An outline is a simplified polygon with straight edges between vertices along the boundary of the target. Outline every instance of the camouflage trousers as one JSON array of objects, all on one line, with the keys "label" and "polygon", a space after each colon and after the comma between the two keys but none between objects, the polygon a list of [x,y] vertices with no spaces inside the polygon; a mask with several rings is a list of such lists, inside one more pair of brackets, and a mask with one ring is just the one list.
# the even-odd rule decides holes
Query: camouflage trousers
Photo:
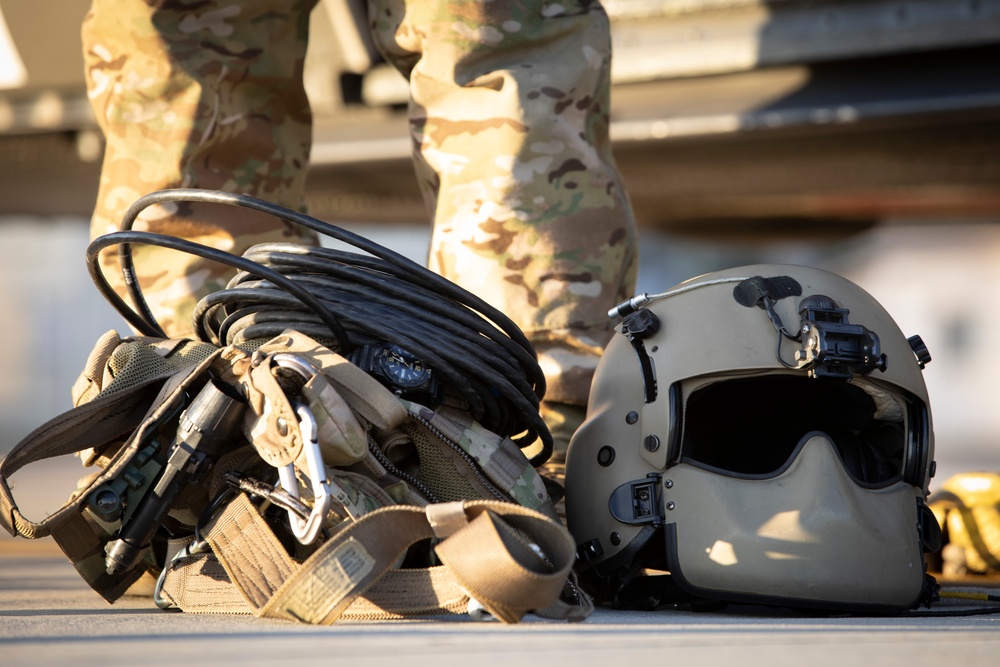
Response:
[{"label": "camouflage trousers", "polygon": [[[510,315],[534,343],[549,384],[546,401],[585,405],[593,369],[611,332],[605,312],[616,302],[633,294],[636,266],[636,226],[608,142],[610,38],[607,18],[599,3],[585,0],[498,2],[447,0],[372,0],[369,5],[372,34],[383,55],[410,80],[409,122],[417,176],[433,227],[428,266]],[[83,27],[88,93],[107,145],[91,230],[93,237],[117,229],[126,208],[145,193],[172,187],[220,189],[252,195],[301,210],[311,142],[311,116],[302,78],[310,12],[316,0],[94,0]],[[148,246],[134,249],[141,286],[162,326],[172,337],[191,334],[190,313],[198,299],[225,286],[231,271],[198,258]],[[134,228],[166,232],[238,254],[264,239],[311,243],[316,239],[264,216],[226,207],[187,204],[146,209]],[[114,257],[107,257],[107,274],[115,276]]]}]

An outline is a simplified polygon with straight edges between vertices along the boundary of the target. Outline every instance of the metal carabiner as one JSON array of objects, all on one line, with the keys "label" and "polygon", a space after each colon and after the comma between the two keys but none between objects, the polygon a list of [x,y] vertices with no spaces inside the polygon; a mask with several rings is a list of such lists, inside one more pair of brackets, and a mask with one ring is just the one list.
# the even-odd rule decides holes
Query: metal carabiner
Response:
[{"label": "metal carabiner", "polygon": [[[298,418],[308,470],[306,474],[311,484],[313,495],[313,506],[308,518],[304,519],[292,509],[288,509],[289,520],[294,536],[304,545],[312,544],[321,532],[334,495],[351,519],[358,519],[350,510],[350,498],[345,489],[334,480],[328,478],[319,443],[319,431],[318,424],[310,408],[302,401],[290,400],[291,404]],[[305,358],[291,353],[279,353],[270,358],[273,364],[296,371],[307,381],[318,372]],[[294,463],[278,469],[280,487],[296,500],[301,498]]]},{"label": "metal carabiner", "polygon": [[163,598],[162,591],[168,573],[174,562],[199,554],[211,551],[211,547],[207,541],[196,538],[192,538],[192,540],[177,552],[169,562],[165,564],[158,577],[153,594],[153,600],[157,607],[164,610],[169,610],[176,606],[174,602]]},{"label": "metal carabiner", "polygon": [[[303,519],[289,508],[288,515],[293,534],[301,544],[308,545],[314,542],[322,529],[332,501],[330,486],[320,448],[318,437],[318,425],[312,412],[304,403],[292,401],[292,405],[298,418],[308,470],[306,474],[310,482],[313,496],[312,511],[307,519]],[[301,499],[294,463],[278,469],[280,485],[294,498]]]},{"label": "metal carabiner", "polygon": [[[331,504],[330,483],[328,479],[319,443],[319,431],[318,424],[312,412],[304,402],[295,400],[289,401],[298,419],[307,466],[306,474],[309,480],[313,495],[313,506],[308,518],[304,519],[291,509],[288,510],[289,522],[294,536],[302,545],[310,545],[316,540],[322,529]],[[307,382],[317,373],[316,369],[303,357],[290,353],[277,353],[270,359],[274,365],[296,371]],[[296,499],[301,499],[294,463],[278,469],[280,486],[291,496]]]}]

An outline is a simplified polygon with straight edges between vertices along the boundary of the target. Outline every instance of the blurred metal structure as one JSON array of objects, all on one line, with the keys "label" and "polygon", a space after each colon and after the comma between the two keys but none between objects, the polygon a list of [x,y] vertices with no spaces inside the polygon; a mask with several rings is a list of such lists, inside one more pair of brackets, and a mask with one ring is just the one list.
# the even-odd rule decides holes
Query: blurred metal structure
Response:
[{"label": "blurred metal structure", "polygon": [[[611,19],[614,48],[612,131],[616,154],[641,224],[677,232],[837,237],[891,216],[980,217],[1000,213],[1000,55],[1000,0],[603,0]],[[314,213],[322,217],[360,221],[424,222],[426,215],[410,165],[405,81],[381,59],[368,36],[365,0],[322,0],[314,14],[306,81],[317,122],[308,200]],[[29,0],[0,0],[4,29],[0,35],[0,212],[88,214],[95,191],[101,147],[84,93],[78,35],[85,3],[51,0],[43,6]]]}]

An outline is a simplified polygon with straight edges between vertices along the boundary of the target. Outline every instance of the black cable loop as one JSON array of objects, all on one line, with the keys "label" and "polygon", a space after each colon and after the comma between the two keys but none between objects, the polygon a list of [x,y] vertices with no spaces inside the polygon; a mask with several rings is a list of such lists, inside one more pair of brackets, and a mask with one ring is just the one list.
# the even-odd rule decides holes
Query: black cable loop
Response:
[{"label": "black cable loop", "polygon": [[[438,292],[483,314],[505,333],[524,347],[531,349],[531,345],[524,334],[506,315],[483,300],[452,282],[399,254],[361,236],[299,212],[247,195],[208,190],[179,188],[151,193],[139,199],[125,212],[120,230],[129,231],[141,211],[155,204],[183,201],[201,203],[215,203],[243,207],[272,215],[284,221],[308,228],[318,233],[353,246],[389,263],[415,283],[432,287]],[[139,308],[145,312],[149,321],[155,324],[155,318],[149,310],[135,276],[134,267],[128,243],[118,248],[123,272],[129,292]]]},{"label": "black cable loop", "polygon": [[[520,411],[537,412],[538,399],[532,388],[500,351],[492,349],[493,354],[484,354],[472,344],[487,345],[491,342],[480,335],[470,338],[447,318],[435,319],[432,326],[428,326],[424,313],[404,302],[396,302],[386,299],[378,292],[369,292],[354,285],[338,284],[335,293],[326,293],[328,285],[320,280],[310,285],[310,291],[343,315],[349,303],[337,300],[347,292],[357,292],[366,297],[355,303],[382,305],[390,307],[382,313],[384,318],[380,323],[384,331],[397,331],[397,336],[385,334],[389,341],[400,345],[434,366],[435,350],[424,346],[422,341],[432,339],[441,329],[455,333],[448,342],[457,348],[450,356],[458,368],[457,373],[451,364],[441,363],[440,370],[455,384],[464,388],[463,394],[472,393],[470,410],[476,419],[485,425],[498,425],[504,423],[503,417],[495,421],[499,408],[494,401],[483,401],[485,410],[482,414],[476,396],[489,396],[490,392],[479,384],[476,388],[467,387],[466,381],[482,376],[486,377],[489,386],[498,388],[503,397],[518,405]],[[269,335],[276,335],[288,327],[302,330],[301,324],[295,319],[296,313],[290,313],[284,318],[265,316],[270,320],[280,323]],[[235,279],[230,284],[239,282],[241,286],[240,294],[251,294],[264,288],[252,288],[256,281],[239,281]],[[234,342],[232,328],[226,337],[219,336],[228,343]],[[315,279],[310,275],[298,275],[300,281],[311,282]],[[517,393],[509,391],[508,382],[516,389]],[[351,323],[345,322],[345,328],[353,330]],[[377,331],[367,329],[368,334],[378,335]],[[230,317],[235,317],[240,313],[237,309]],[[220,293],[219,298],[225,297],[226,293]]]},{"label": "black cable loop", "polygon": [[[327,248],[318,248],[314,256],[306,255],[301,252],[302,246],[274,243],[256,245],[245,254],[247,258],[291,276],[309,269],[327,272],[374,288],[405,300],[404,302],[440,315],[443,321],[456,321],[498,344],[509,354],[514,356],[525,368],[525,372],[537,371],[537,375],[528,375],[535,385],[544,385],[544,379],[533,355],[466,307],[456,305],[450,301],[440,299],[434,292],[391,280],[377,274],[339,269],[323,261],[328,258],[339,263],[343,261],[343,253]],[[366,262],[363,255],[357,265],[377,271],[381,271],[392,268],[376,262]],[[284,252],[288,248],[293,248],[293,253]]]},{"label": "black cable loop", "polygon": [[[514,438],[522,448],[541,438],[543,450],[530,461],[536,467],[550,458],[552,437],[537,411],[545,390],[545,379],[528,338],[506,315],[459,286],[408,259],[361,236],[306,215],[250,196],[205,190],[181,189],[152,193],[135,202],[126,213],[119,231],[98,238],[87,249],[88,270],[100,292],[134,329],[143,335],[166,336],[141,293],[130,248],[136,244],[154,245],[191,254],[236,268],[238,272],[225,289],[203,298],[194,309],[195,336],[216,346],[272,338],[290,327],[337,348],[342,355],[363,344],[382,341],[399,345],[435,369],[449,388],[465,399],[474,418],[491,431]],[[143,209],[166,202],[197,202],[239,206],[268,214],[362,250],[362,255],[337,249],[282,243],[264,243],[250,249],[241,257],[186,240],[130,229]],[[102,250],[116,244],[126,287],[134,308],[116,294],[102,273],[98,258]]]},{"label": "black cable loop", "polygon": [[[434,327],[452,334],[452,342],[463,349],[464,355],[457,355],[460,360],[467,355],[492,368],[499,367],[504,374],[511,374],[511,380],[516,383],[520,392],[528,399],[537,401],[535,390],[515,367],[514,362],[519,361],[523,364],[533,364],[534,360],[522,348],[510,349],[512,342],[509,338],[492,335],[499,331],[491,327],[492,331],[483,331],[478,326],[482,320],[473,316],[465,309],[434,307],[432,300],[422,296],[402,301],[386,298],[382,291],[357,290],[355,286],[342,283],[337,286],[338,290],[352,291],[364,296],[363,301],[388,306],[412,319],[402,321],[418,323],[427,321],[427,311],[440,316],[433,320]],[[327,300],[325,290],[329,285],[325,282],[316,282],[311,291],[323,300]],[[520,358],[515,360],[507,359],[513,353]],[[483,335],[468,335],[470,331],[474,334],[478,333]],[[307,282],[311,278],[302,278]]]}]

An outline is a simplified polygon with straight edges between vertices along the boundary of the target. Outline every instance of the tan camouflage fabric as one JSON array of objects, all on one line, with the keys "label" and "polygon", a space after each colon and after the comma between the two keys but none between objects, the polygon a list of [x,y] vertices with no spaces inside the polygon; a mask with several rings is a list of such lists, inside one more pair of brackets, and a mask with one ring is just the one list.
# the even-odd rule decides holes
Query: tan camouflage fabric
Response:
[{"label": "tan camouflage fabric", "polygon": [[324,525],[332,533],[349,525],[361,517],[379,509],[396,504],[396,500],[372,480],[362,475],[328,466],[327,473],[332,482],[338,502],[333,504],[326,517]]},{"label": "tan camouflage fabric", "polygon": [[611,42],[607,16],[598,2],[442,2],[369,2],[375,40],[389,61],[409,78],[411,94],[409,112],[418,178],[434,225],[428,266],[500,308],[522,328],[536,347],[549,384],[546,400],[585,405],[593,369],[610,333],[606,313],[611,306],[633,294],[636,264],[635,225],[608,143]]},{"label": "tan camouflage fabric", "polygon": [[[608,308],[633,293],[637,258],[635,223],[608,142],[610,41],[608,19],[598,1],[506,2],[423,0],[373,0],[369,5],[373,36],[388,60],[408,76],[411,86],[410,123],[416,169],[433,227],[429,267],[499,307],[523,329],[535,345],[549,384],[546,401],[585,405],[594,366],[611,332],[606,315]],[[301,206],[310,141],[310,114],[301,78],[310,2],[95,0],[83,28],[89,94],[108,144],[92,226],[94,236],[118,227],[124,209],[142,194],[171,186],[214,188],[248,193],[289,207]],[[144,247],[136,253],[140,280],[158,318],[171,337],[190,334],[190,313],[197,298],[224,285],[228,272],[170,251]],[[267,238],[297,239],[271,221],[239,211],[186,207],[177,211],[155,210],[142,217],[142,225],[236,252]]]},{"label": "tan camouflage fabric", "polygon": [[419,422],[428,425],[437,438],[445,438],[468,454],[489,480],[520,505],[551,515],[553,511],[548,493],[541,478],[512,440],[493,434],[471,419],[466,412],[444,408],[435,411],[415,403],[401,399],[411,416]]},{"label": "tan camouflage fabric", "polygon": [[[237,2],[94,0],[83,24],[82,33],[88,96],[107,143],[91,228],[93,238],[118,229],[126,209],[141,196],[161,189],[181,187],[216,189],[253,195],[290,208],[301,208],[311,144],[311,115],[302,80],[309,12],[316,1],[241,0]],[[168,337],[192,336],[191,312],[199,298],[224,287],[234,272],[229,268],[175,251],[140,245],[133,250],[144,295]],[[237,254],[257,243],[267,241],[316,242],[269,216],[227,206],[183,204],[148,208],[133,228],[175,235]],[[105,273],[124,295],[113,247],[105,256]]]}]

